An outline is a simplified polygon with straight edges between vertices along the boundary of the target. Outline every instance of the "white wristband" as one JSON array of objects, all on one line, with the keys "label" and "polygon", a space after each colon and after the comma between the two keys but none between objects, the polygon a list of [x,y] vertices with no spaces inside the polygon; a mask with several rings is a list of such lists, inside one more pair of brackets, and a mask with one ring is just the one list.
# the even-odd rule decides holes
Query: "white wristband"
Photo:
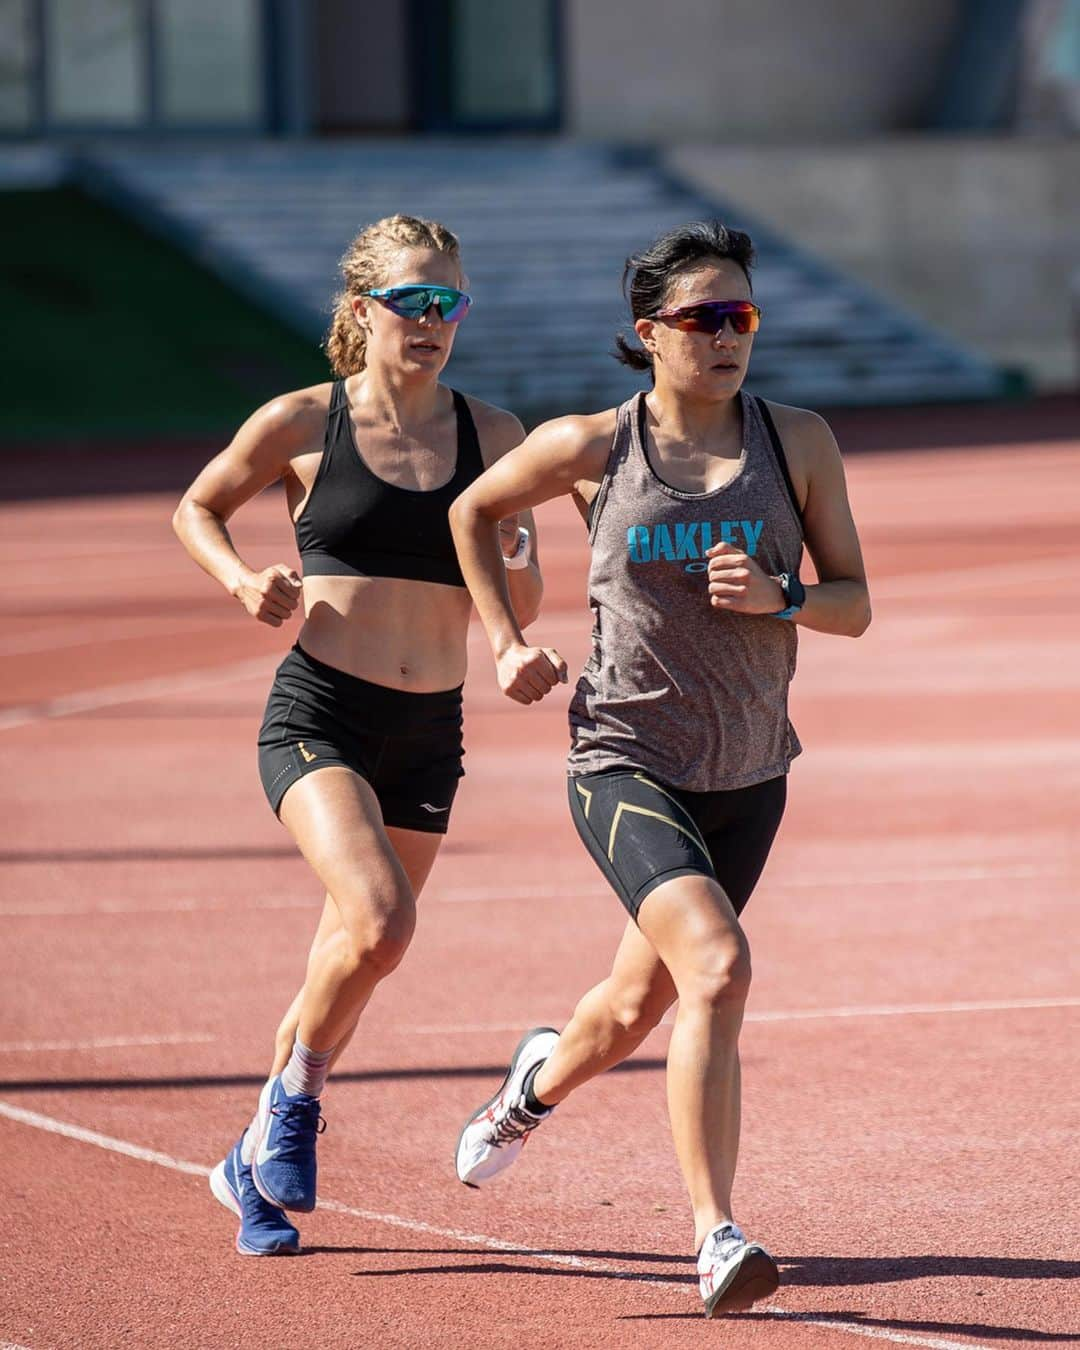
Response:
[{"label": "white wristband", "polygon": [[503,555],[504,566],[509,570],[520,570],[525,568],[530,564],[529,551],[530,531],[524,527],[518,527],[517,542],[513,553],[509,556]]}]

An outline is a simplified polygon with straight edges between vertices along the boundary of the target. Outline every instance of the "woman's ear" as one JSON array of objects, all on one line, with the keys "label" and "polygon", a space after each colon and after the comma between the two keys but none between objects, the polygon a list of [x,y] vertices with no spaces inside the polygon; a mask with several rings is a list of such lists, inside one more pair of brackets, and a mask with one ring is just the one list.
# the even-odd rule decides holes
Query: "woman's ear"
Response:
[{"label": "woman's ear", "polygon": [[367,316],[368,302],[366,297],[362,296],[353,296],[350,300],[350,307],[359,326],[365,328],[367,327]]},{"label": "woman's ear", "polygon": [[643,346],[650,352],[655,352],[655,343],[654,339],[655,325],[654,319],[642,318],[634,321],[634,329]]}]

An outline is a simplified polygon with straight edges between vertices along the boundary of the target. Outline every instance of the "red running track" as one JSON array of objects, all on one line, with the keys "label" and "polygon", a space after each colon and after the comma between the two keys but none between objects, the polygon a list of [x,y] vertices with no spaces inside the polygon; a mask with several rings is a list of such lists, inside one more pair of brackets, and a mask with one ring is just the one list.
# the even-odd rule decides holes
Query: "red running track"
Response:
[{"label": "red running track", "polygon": [[[233,1252],[233,1219],[210,1198],[204,1178],[250,1114],[279,1012],[298,981],[319,902],[317,888],[261,799],[253,739],[271,669],[287,638],[247,621],[181,554],[168,529],[169,495],[36,502],[4,507],[2,769],[6,786],[0,912],[0,1146],[6,1159],[0,1345],[32,1347],[614,1347],[618,1346],[853,1347],[859,1340],[928,1347],[1048,1345],[1076,1340],[1078,1071],[1077,806],[1080,766],[1076,445],[857,457],[849,472],[874,586],[876,624],[859,643],[805,634],[792,708],[807,751],[793,768],[789,816],[747,921],[757,970],[744,1042],[746,1106],[737,1202],[742,1222],[780,1257],[784,1283],[769,1306],[716,1324],[701,1319],[692,1276],[689,1217],[665,1122],[662,1028],[628,1067],[582,1089],[536,1137],[514,1174],[482,1194],[458,1186],[451,1157],[462,1115],[489,1092],[523,1026],[564,1021],[578,993],[605,972],[623,917],[569,827],[562,788],[565,694],[527,711],[498,697],[479,632],[468,690],[468,771],[451,837],[423,900],[420,933],[404,966],[378,994],[326,1103],[321,1210],[302,1225],[307,1254],[290,1262],[242,1259]],[[585,652],[584,549],[578,520],[561,503],[542,512],[548,610],[534,631],[580,665]],[[271,493],[239,518],[240,548],[263,563],[292,556],[283,504]]]}]

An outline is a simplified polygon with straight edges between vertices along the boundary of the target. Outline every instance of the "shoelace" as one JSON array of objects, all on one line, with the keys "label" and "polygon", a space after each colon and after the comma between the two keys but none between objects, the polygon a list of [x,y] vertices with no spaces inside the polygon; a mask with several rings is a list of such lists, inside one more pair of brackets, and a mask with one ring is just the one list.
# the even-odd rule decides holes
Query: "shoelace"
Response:
[{"label": "shoelace", "polygon": [[714,1258],[724,1259],[745,1244],[745,1239],[739,1229],[729,1226],[712,1233],[710,1240],[709,1254]]},{"label": "shoelace", "polygon": [[321,1116],[319,1101],[315,1100],[308,1102],[290,1102],[270,1107],[270,1113],[281,1122],[279,1158],[286,1159],[305,1152],[311,1147],[314,1137],[326,1129],[326,1121]]},{"label": "shoelace", "polygon": [[497,1122],[492,1142],[497,1146],[525,1137],[540,1123],[542,1118],[533,1116],[517,1105],[510,1107],[504,1117]]}]

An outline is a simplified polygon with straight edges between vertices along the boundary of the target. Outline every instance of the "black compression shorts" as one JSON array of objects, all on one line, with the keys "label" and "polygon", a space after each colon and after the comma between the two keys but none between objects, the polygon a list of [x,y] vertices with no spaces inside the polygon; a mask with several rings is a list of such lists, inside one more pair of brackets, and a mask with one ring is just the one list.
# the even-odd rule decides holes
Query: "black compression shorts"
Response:
[{"label": "black compression shorts", "polygon": [[617,769],[568,778],[571,814],[582,841],[635,921],[643,899],[658,885],[677,876],[699,874],[717,880],[738,915],[744,909],[761,874],[783,814],[786,800],[786,774],[741,789],[701,793],[666,787],[635,769]]},{"label": "black compression shorts", "polygon": [[258,739],[260,777],[271,806],[276,814],[287,789],[305,775],[331,765],[344,765],[363,777],[377,794],[385,825],[430,833],[445,833],[458,783],[463,773],[461,688],[426,694],[398,690],[363,680],[317,660],[296,645],[276,672]]}]

